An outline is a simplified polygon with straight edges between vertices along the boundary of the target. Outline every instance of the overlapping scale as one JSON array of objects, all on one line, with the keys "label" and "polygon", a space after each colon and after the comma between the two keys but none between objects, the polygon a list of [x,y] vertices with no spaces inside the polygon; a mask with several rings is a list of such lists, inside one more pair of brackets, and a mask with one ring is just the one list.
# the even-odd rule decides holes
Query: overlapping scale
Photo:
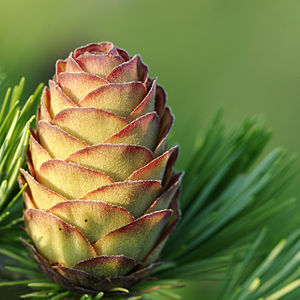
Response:
[{"label": "overlapping scale", "polygon": [[52,80],[49,80],[49,86],[51,97],[51,101],[49,105],[49,113],[52,117],[53,118],[54,117],[60,112],[65,109],[70,108],[77,107],[77,105],[64,93],[59,85]]},{"label": "overlapping scale", "polygon": [[134,219],[124,208],[99,201],[87,201],[73,200],[75,201],[60,202],[46,211],[55,215],[67,223],[78,229],[92,243],[96,242],[110,232],[134,221]]},{"label": "overlapping scale", "polygon": [[37,181],[69,199],[75,199],[81,197],[89,191],[108,184],[111,184],[113,181],[110,177],[102,172],[92,170],[73,163],[68,163],[63,160],[57,159],[53,159],[43,163],[39,170],[39,173],[37,177]]},{"label": "overlapping scale", "polygon": [[79,165],[84,166],[90,169],[96,170],[104,173],[111,177],[115,181],[123,181],[136,170],[142,167],[152,160],[153,158],[151,151],[145,147],[125,144],[98,144],[98,145],[87,147],[70,155],[67,159],[68,162],[72,162]]},{"label": "overlapping scale", "polygon": [[165,107],[166,97],[164,90],[157,84],[157,80],[148,79],[148,70],[139,56],[130,57],[125,50],[117,48],[111,43],[91,44],[77,49],[64,60],[57,61],[55,75],[43,92],[37,118],[37,129],[30,138],[28,154],[28,164],[31,175],[22,169],[20,182],[29,184],[24,192],[25,213],[24,214],[26,229],[36,248],[28,247],[43,270],[55,280],[66,287],[82,291],[101,290],[106,291],[118,284],[128,287],[141,279],[144,270],[151,270],[150,262],[158,258],[160,250],[177,223],[180,216],[177,201],[181,177],[173,174],[173,167],[178,154],[178,146],[167,150],[167,137],[173,123],[173,117],[169,108]]},{"label": "overlapping scale", "polygon": [[58,262],[65,266],[74,266],[79,261],[97,256],[95,250],[84,235],[74,227],[64,222],[60,219],[49,213],[47,213],[41,210],[29,209],[24,214],[25,225],[38,251],[47,259],[54,262]]},{"label": "overlapping scale", "polygon": [[88,146],[88,144],[80,140],[69,134],[65,131],[59,127],[44,121],[39,121],[37,125],[37,131],[40,144],[51,156],[56,158],[65,159],[70,155],[75,152]]},{"label": "overlapping scale", "polygon": [[[54,124],[73,136],[83,141],[84,141],[90,145],[94,144],[98,144],[102,142],[128,125],[128,122],[122,118],[112,113],[102,110],[94,108],[68,108],[70,109],[65,109],[56,115],[52,122]],[[82,126],[78,126],[79,123]]]},{"label": "overlapping scale", "polygon": [[143,260],[155,245],[165,226],[171,217],[172,211],[170,210],[164,210],[145,215],[142,217],[124,226],[109,233],[93,245],[98,255],[124,255],[128,257],[133,258],[139,261]]},{"label": "overlapping scale", "polygon": [[140,217],[150,206],[157,197],[161,194],[162,190],[161,182],[152,180],[138,180],[140,181],[122,182],[118,182],[98,188],[98,189],[89,192],[79,199],[84,200],[97,200],[116,205],[123,207],[136,218]]},{"label": "overlapping scale", "polygon": [[71,99],[72,99],[75,104],[79,103],[81,99],[82,99],[90,92],[109,83],[107,81],[95,75],[83,72],[73,73],[65,73],[60,73],[57,79],[60,86],[64,93]]},{"label": "overlapping scale", "polygon": [[130,114],[142,101],[146,95],[147,90],[144,84],[140,82],[130,82],[121,84],[115,83],[110,83],[92,91],[88,94],[79,102],[79,106],[84,107],[92,107],[101,109],[110,112],[114,113],[119,116],[127,118]]}]

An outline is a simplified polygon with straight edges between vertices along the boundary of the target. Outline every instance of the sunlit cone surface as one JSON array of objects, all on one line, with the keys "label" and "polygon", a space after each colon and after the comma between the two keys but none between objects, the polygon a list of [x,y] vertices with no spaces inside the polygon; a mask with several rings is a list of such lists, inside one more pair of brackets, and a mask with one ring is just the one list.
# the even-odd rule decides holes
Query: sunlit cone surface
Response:
[{"label": "sunlit cone surface", "polygon": [[165,92],[155,81],[148,78],[148,70],[139,56],[130,57],[125,51],[117,48],[112,43],[100,43],[78,48],[65,60],[59,60],[56,65],[56,73],[43,92],[37,118],[37,130],[31,134],[28,154],[28,164],[31,175],[23,170],[21,180],[23,184],[27,181],[28,187],[24,192],[25,212],[24,216],[26,229],[34,244],[31,250],[43,271],[55,280],[69,289],[88,292],[107,291],[114,287],[130,287],[141,279],[155,265],[165,241],[179,220],[178,199],[181,175],[173,173],[173,167],[178,154],[178,147],[167,148],[167,137],[174,120],[169,108],[165,106]]}]

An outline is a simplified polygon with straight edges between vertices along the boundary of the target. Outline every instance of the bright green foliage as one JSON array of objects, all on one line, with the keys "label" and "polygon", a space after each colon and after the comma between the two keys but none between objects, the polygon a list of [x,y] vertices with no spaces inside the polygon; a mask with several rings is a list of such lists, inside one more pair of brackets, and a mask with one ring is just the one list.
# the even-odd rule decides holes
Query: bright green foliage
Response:
[{"label": "bright green foliage", "polygon": [[[284,235],[294,229],[292,221],[296,207],[296,199],[285,199],[279,195],[295,175],[296,171],[292,169],[296,156],[288,157],[282,149],[276,149],[269,153],[260,163],[255,164],[257,157],[263,150],[271,135],[269,130],[256,118],[247,120],[239,127],[226,134],[219,113],[208,131],[201,144],[192,157],[184,178],[181,199],[183,214],[182,220],[167,244],[163,254],[163,259],[173,261],[169,266],[165,266],[155,275],[162,278],[171,278],[201,280],[221,280],[233,257],[244,257],[249,249],[253,249],[253,239],[262,228],[269,225],[274,227],[275,215],[289,213],[291,227],[284,226],[286,230],[278,234]],[[264,254],[271,250],[270,245],[264,244]],[[281,257],[285,260],[289,260],[289,254],[283,253]],[[300,245],[296,242],[295,247],[296,251],[300,251]],[[291,275],[293,270],[288,269],[285,275]],[[275,259],[271,267],[279,262]],[[258,299],[250,297],[246,299]]]},{"label": "bright green foliage", "polygon": [[[293,206],[295,199],[285,201],[275,198],[295,174],[291,170],[295,157],[288,158],[282,149],[276,149],[271,152],[257,165],[253,167],[257,157],[263,150],[270,137],[270,131],[257,119],[246,120],[241,127],[234,129],[230,134],[226,135],[219,114],[216,118],[199,148],[194,155],[184,177],[183,188],[181,199],[183,218],[166,247],[165,258],[175,260],[191,271],[187,266],[200,258],[209,258],[219,253],[224,253],[228,250],[252,238],[258,228],[277,212],[282,212],[284,208]],[[178,246],[179,237],[181,241]]]},{"label": "bright green foliage", "polygon": [[[225,286],[220,300],[233,300],[242,299],[249,300],[253,299],[266,300],[289,299],[299,299],[300,295],[300,231],[297,230],[286,238],[281,240],[269,253],[260,259],[256,259],[263,244],[263,241],[266,235],[266,231],[264,229],[257,237],[242,261],[235,264],[230,269],[225,279]],[[253,260],[258,262],[251,266]]]},{"label": "bright green foliage", "polygon": [[29,98],[22,107],[20,101],[26,79],[22,78],[19,84],[14,87],[13,89],[9,88],[6,93],[3,102],[1,100],[0,115],[0,240],[1,248],[8,245],[8,239],[16,239],[19,237],[6,233],[6,230],[12,229],[14,225],[21,221],[21,201],[16,203],[21,194],[17,187],[17,180],[20,168],[24,163],[30,131],[30,124],[34,118],[33,114],[36,107],[36,101],[42,88],[42,84],[38,86],[35,92]]}]

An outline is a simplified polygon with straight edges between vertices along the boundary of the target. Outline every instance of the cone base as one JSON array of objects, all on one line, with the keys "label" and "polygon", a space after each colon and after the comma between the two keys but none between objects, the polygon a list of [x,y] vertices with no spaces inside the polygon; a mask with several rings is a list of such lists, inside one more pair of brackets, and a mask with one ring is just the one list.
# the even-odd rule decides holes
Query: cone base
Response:
[{"label": "cone base", "polygon": [[118,296],[127,297],[135,295],[137,293],[128,293],[117,291],[110,291],[115,288],[123,288],[128,289],[135,285],[147,277],[156,268],[162,264],[160,262],[156,262],[144,267],[137,268],[132,272],[126,276],[108,277],[101,277],[95,276],[86,272],[71,268],[62,267],[57,265],[53,265],[39,254],[35,247],[23,239],[21,238],[22,242],[30,252],[35,261],[41,270],[47,277],[55,282],[62,287],[69,290],[74,293],[79,294],[98,294],[99,292],[103,292],[105,297],[114,297]]}]

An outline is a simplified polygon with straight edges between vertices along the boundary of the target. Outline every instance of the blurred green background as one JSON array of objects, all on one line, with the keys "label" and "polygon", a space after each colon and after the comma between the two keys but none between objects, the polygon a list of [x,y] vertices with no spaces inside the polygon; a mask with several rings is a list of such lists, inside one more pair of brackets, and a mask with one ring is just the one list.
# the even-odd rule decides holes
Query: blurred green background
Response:
[{"label": "blurred green background", "polygon": [[[76,47],[87,43],[101,41],[113,41],[117,46],[127,49],[130,54],[140,53],[145,63],[150,66],[150,76],[159,76],[159,81],[168,91],[168,102],[177,118],[172,132],[175,139],[181,146],[181,154],[178,168],[183,167],[199,133],[204,131],[217,109],[221,106],[225,109],[225,120],[228,126],[238,123],[247,115],[261,114],[274,131],[274,136],[269,148],[281,144],[291,152],[300,152],[299,130],[300,126],[300,6],[299,0],[154,0],[150,1],[140,0],[53,0],[49,1],[27,0],[0,0],[0,80],[6,76],[4,86],[15,84],[22,75],[27,77],[26,91],[27,95],[41,82],[46,82],[53,75],[56,58],[64,58]],[[213,283],[196,283],[181,292],[184,299],[214,299],[213,295],[208,296],[205,291],[212,288]],[[300,177],[290,187],[289,194],[297,194],[299,189]]]}]

